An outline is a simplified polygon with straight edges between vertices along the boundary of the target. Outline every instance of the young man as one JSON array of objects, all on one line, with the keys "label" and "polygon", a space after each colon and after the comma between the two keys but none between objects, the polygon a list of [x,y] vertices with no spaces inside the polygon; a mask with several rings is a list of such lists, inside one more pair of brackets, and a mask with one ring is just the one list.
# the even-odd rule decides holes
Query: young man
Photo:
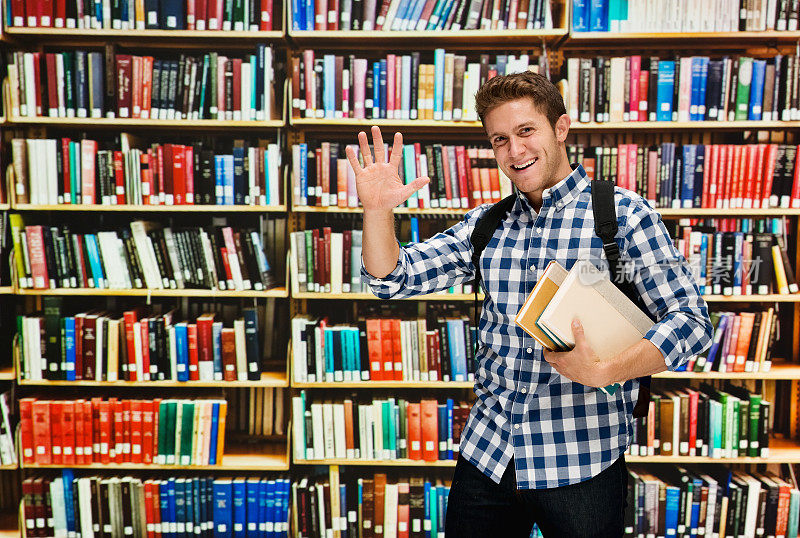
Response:
[{"label": "young man", "polygon": [[[612,537],[622,535],[627,473],[623,456],[632,431],[632,412],[640,386],[636,378],[676,368],[710,344],[712,329],[705,304],[683,258],[677,252],[658,215],[639,195],[616,187],[615,202],[619,228],[616,241],[627,270],[646,307],[657,321],[642,340],[612,360],[600,364],[585,340],[580,324],[573,324],[576,346],[572,351],[560,353],[546,351],[514,323],[514,317],[551,259],[570,269],[577,259],[605,260],[602,241],[595,235],[590,183],[581,165],[569,165],[565,145],[570,122],[558,90],[543,77],[529,72],[490,79],[476,94],[476,107],[501,170],[509,177],[519,193],[513,207],[480,257],[485,297],[480,321],[475,388],[477,398],[462,436],[448,503],[446,530],[447,537],[528,536],[535,522],[546,536]],[[391,160],[386,164],[380,129],[372,127],[375,155],[373,162],[364,131],[358,137],[364,165],[360,165],[354,151],[348,147],[348,157],[355,171],[358,194],[364,207],[362,275],[377,296],[387,299],[431,293],[474,278],[470,235],[489,204],[470,210],[460,223],[424,242],[400,247],[394,235],[393,209],[430,180],[421,177],[404,186],[398,174],[403,136],[396,134]],[[611,396],[595,388],[620,382],[623,387]]]}]

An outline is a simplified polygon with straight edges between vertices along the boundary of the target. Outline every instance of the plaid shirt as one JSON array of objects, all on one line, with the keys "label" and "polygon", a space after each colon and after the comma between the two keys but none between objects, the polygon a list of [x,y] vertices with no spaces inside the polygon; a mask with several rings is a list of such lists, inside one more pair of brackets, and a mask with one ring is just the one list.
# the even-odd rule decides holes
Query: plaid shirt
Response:
[{"label": "plaid shirt", "polygon": [[[605,260],[601,239],[595,235],[589,179],[579,164],[570,175],[543,193],[543,203],[538,215],[523,194],[518,197],[507,219],[500,225],[480,258],[486,292],[479,327],[480,348],[476,356],[475,391],[477,398],[461,437],[460,453],[497,484],[513,456],[517,485],[521,489],[542,489],[578,483],[601,473],[624,453],[632,434],[632,411],[638,395],[639,381],[629,380],[613,395],[574,382],[560,375],[543,357],[543,347],[514,323],[515,316],[550,261],[556,260],[569,271],[577,259]],[[616,187],[615,199],[619,228],[616,238],[624,263],[647,308],[658,320],[645,336],[662,352],[667,367],[672,371],[709,345],[713,333],[706,306],[683,257],[677,251],[659,216],[639,195]],[[402,247],[396,269],[381,280],[362,270],[362,277],[376,295],[382,299],[407,297],[440,291],[473,278],[471,234],[477,221],[490,206],[485,204],[467,212],[463,221],[423,242]]]}]

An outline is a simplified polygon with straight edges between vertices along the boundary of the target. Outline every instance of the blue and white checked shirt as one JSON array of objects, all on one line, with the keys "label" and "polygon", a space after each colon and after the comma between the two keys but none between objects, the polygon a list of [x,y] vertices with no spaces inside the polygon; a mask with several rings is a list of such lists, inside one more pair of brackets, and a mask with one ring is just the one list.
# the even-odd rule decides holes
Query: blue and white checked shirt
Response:
[{"label": "blue and white checked shirt", "polygon": [[[506,220],[500,225],[480,258],[486,291],[479,327],[480,348],[476,358],[475,391],[477,398],[461,437],[460,450],[462,455],[498,484],[512,456],[519,489],[539,489],[557,487],[584,481],[600,473],[624,453],[632,433],[632,411],[638,395],[639,381],[629,380],[613,395],[573,382],[561,375],[544,360],[542,347],[514,323],[515,316],[550,261],[556,260],[569,271],[577,259],[605,260],[601,239],[595,235],[589,179],[579,164],[569,176],[543,193],[543,205],[537,215],[524,195],[519,196]],[[616,187],[615,199],[619,228],[616,238],[625,267],[635,267],[634,283],[648,309],[659,320],[645,336],[662,352],[667,367],[672,371],[709,345],[713,333],[706,306],[682,256],[677,252],[659,216],[639,195]],[[397,267],[383,279],[373,277],[362,267],[362,277],[378,298],[403,298],[442,290],[474,278],[470,237],[476,222],[490,206],[485,204],[467,212],[463,221],[424,242],[402,246]]]}]

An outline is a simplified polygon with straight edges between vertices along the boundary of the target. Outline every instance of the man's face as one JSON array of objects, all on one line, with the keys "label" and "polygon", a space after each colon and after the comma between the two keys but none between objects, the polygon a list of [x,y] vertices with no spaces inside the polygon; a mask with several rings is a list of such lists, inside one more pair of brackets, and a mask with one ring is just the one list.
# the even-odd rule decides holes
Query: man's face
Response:
[{"label": "man's face", "polygon": [[559,170],[563,159],[560,144],[564,142],[569,126],[569,118],[565,114],[557,121],[555,132],[545,115],[538,110],[530,98],[521,98],[500,105],[490,110],[484,117],[484,125],[498,165],[520,192],[540,199],[542,191],[557,183],[561,179]]}]

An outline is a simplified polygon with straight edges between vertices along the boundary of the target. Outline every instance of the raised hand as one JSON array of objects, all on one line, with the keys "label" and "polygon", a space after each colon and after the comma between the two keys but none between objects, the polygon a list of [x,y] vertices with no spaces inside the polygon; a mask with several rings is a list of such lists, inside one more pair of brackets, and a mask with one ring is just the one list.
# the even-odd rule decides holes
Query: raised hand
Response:
[{"label": "raised hand", "polygon": [[385,162],[385,155],[384,144],[380,130],[376,125],[371,128],[375,153],[374,160],[368,145],[367,136],[363,131],[358,134],[358,139],[364,166],[359,163],[356,153],[350,146],[346,147],[346,154],[355,174],[357,193],[362,205],[366,211],[373,210],[383,210],[390,211],[404,202],[415,192],[420,189],[430,181],[428,177],[419,177],[407,185],[403,183],[399,175],[399,166],[401,161],[403,141],[401,133],[395,133],[390,162]]}]

